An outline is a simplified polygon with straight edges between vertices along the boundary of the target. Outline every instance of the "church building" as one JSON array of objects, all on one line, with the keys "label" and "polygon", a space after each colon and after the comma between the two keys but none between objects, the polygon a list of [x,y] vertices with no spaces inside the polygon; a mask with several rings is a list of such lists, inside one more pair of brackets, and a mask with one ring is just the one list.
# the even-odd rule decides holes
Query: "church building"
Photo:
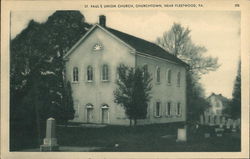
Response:
[{"label": "church building", "polygon": [[75,115],[73,122],[119,125],[129,125],[129,121],[122,106],[114,103],[114,91],[117,87],[115,82],[118,77],[117,71],[117,67],[121,64],[132,67],[144,67],[151,75],[153,79],[152,82],[151,99],[148,105],[148,113],[146,119],[138,120],[138,124],[148,124],[159,123],[180,122],[186,120],[186,79],[187,64],[182,61],[175,56],[165,51],[164,49],[153,43],[106,26],[106,17],[102,14],[99,18],[99,24],[95,24],[68,52],[63,58],[66,62],[65,71],[66,80],[71,82],[72,94],[74,102]]}]

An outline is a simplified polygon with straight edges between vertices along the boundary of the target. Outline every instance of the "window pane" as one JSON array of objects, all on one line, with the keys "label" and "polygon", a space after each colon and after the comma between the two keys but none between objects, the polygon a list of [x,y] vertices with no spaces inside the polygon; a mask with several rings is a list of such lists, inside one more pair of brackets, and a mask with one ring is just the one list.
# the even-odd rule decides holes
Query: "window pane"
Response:
[{"label": "window pane", "polygon": [[78,69],[79,68],[75,67],[73,69],[73,81],[78,81]]},{"label": "window pane", "polygon": [[157,102],[156,105],[156,116],[160,116],[160,102]]},{"label": "window pane", "polygon": [[177,108],[177,115],[180,115],[180,103],[178,103]]},{"label": "window pane", "polygon": [[171,104],[170,101],[167,105],[167,115],[171,115]]},{"label": "window pane", "polygon": [[87,79],[88,81],[92,81],[93,79],[93,68],[90,66],[88,66],[87,71]]},{"label": "window pane", "polygon": [[102,80],[108,80],[108,66],[107,65],[103,65],[102,70]]},{"label": "window pane", "polygon": [[160,82],[160,68],[158,66],[157,71],[157,76],[156,79],[157,77],[157,82]]}]

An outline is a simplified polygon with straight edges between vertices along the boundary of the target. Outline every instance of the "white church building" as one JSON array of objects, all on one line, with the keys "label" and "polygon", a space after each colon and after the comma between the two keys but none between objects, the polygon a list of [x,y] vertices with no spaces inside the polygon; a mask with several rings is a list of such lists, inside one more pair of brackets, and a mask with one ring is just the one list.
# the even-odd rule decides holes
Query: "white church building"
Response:
[{"label": "white church building", "polygon": [[152,82],[151,99],[148,105],[148,113],[146,119],[138,120],[138,124],[143,124],[164,123],[186,121],[186,78],[187,64],[155,44],[142,39],[108,27],[106,25],[106,17],[102,14],[99,18],[99,24],[95,24],[69,51],[64,57],[65,62],[66,60],[65,72],[66,79],[71,82],[73,100],[74,100],[75,117],[72,122],[90,123],[120,125],[129,125],[129,120],[126,115],[123,107],[114,102],[114,91],[117,86],[115,82],[117,78],[117,67],[122,64],[133,67],[142,67],[146,68],[153,78]]}]

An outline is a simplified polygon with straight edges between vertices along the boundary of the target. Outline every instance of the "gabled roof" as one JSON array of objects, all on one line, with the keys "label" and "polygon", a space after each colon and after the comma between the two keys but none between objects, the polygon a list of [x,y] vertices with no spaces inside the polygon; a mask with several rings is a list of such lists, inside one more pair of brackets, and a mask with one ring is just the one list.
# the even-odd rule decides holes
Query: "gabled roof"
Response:
[{"label": "gabled roof", "polygon": [[207,98],[208,102],[210,98],[213,97],[214,97],[222,102],[223,106],[227,106],[229,103],[229,99],[225,97],[221,94],[217,94],[213,93]]},{"label": "gabled roof", "polygon": [[101,25],[96,24],[72,47],[64,57],[65,58],[85,39],[94,29],[94,28],[98,27],[114,36],[119,39],[128,46],[133,48],[137,52],[143,54],[152,56],[157,57],[171,61],[181,65],[188,66],[188,64],[187,64],[175,56],[171,54],[159,46],[153,43],[137,37],[122,32],[111,28],[105,27],[99,26]]},{"label": "gabled roof", "polygon": [[186,65],[187,67],[187,64],[175,56],[171,54],[159,46],[153,43],[137,37],[127,34],[111,28],[108,28],[106,27],[107,30],[119,38],[126,43],[133,47],[138,52],[143,54],[147,54],[153,56],[161,58],[175,62],[179,64]]}]

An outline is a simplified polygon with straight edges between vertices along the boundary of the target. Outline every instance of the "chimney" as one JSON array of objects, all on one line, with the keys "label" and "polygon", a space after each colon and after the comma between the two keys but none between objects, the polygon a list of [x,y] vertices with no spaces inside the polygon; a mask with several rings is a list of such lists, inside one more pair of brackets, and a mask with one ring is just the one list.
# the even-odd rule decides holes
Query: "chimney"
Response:
[{"label": "chimney", "polygon": [[99,18],[99,23],[102,27],[106,27],[106,16],[104,15],[100,15]]}]

